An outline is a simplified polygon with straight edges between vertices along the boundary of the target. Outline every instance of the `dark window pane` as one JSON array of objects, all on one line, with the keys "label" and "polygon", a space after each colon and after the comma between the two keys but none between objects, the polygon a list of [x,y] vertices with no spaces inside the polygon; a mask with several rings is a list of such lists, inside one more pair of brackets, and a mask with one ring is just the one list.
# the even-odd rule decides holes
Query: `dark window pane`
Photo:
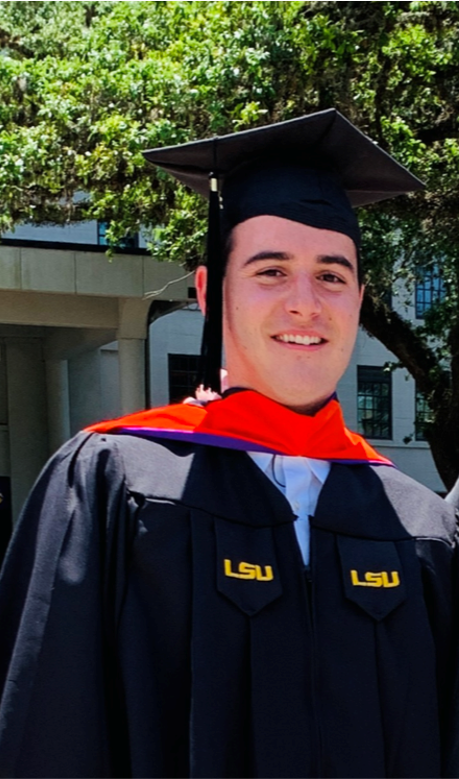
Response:
[{"label": "dark window pane", "polygon": [[[126,236],[125,238],[116,244],[116,247],[122,249],[134,249],[138,248],[138,233]],[[109,222],[98,221],[97,225],[98,229],[98,245],[109,245],[106,235],[107,230],[109,226]]]},{"label": "dark window pane", "polygon": [[426,425],[430,422],[431,416],[431,412],[425,397],[416,386],[415,395],[415,440],[420,441],[426,441],[425,431]]},{"label": "dark window pane", "polygon": [[98,244],[101,245],[107,245],[106,233],[107,227],[108,226],[106,222],[102,222],[98,221],[97,225],[98,231]]},{"label": "dark window pane", "polygon": [[358,431],[369,438],[392,439],[391,400],[391,374],[384,371],[382,367],[358,366]]},{"label": "dark window pane", "polygon": [[169,391],[169,402],[174,403],[182,402],[187,397],[194,396],[198,381],[199,355],[191,355],[169,354],[168,359]]},{"label": "dark window pane", "polygon": [[423,318],[425,314],[434,304],[443,300],[445,296],[445,289],[439,266],[436,265],[431,269],[420,271],[420,277],[416,282],[415,294],[416,310],[416,318]]}]

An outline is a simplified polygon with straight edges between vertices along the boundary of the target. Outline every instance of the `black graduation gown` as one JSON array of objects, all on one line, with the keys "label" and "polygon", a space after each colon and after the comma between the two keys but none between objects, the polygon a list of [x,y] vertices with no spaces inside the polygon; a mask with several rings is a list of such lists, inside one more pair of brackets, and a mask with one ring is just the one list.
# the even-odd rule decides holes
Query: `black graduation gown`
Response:
[{"label": "black graduation gown", "polygon": [[[0,679],[4,688],[0,712],[0,775],[6,777],[426,777],[455,774],[455,743],[451,744],[451,694],[455,661],[453,627],[455,550],[455,512],[438,497],[392,468],[333,464],[311,523],[311,568],[305,571],[297,544],[290,505],[244,452],[119,435],[81,434],[62,448],[43,472],[27,504],[4,565],[0,595],[1,654]],[[445,753],[454,755],[452,763],[445,764]]]}]

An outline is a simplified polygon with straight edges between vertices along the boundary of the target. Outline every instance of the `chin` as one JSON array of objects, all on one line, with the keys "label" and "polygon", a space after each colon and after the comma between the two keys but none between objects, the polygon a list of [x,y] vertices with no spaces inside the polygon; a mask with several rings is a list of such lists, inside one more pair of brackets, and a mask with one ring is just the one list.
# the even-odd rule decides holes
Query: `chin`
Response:
[{"label": "chin", "polygon": [[323,392],[317,393],[309,393],[306,397],[304,393],[291,393],[287,394],[281,391],[279,393],[271,392],[264,393],[273,400],[297,413],[311,415],[317,412],[329,399],[333,394],[335,390],[331,390],[325,394]]}]

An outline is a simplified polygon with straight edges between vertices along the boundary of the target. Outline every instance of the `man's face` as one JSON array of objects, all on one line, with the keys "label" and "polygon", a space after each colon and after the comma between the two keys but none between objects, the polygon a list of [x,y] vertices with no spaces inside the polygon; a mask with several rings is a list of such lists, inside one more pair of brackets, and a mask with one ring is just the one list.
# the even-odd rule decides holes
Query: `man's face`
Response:
[{"label": "man's face", "polygon": [[229,385],[253,389],[278,402],[300,412],[313,413],[335,391],[337,383],[347,367],[356,338],[362,294],[357,277],[357,259],[355,245],[349,237],[334,231],[319,229],[274,216],[260,216],[245,221],[234,228],[224,284],[224,343]]}]

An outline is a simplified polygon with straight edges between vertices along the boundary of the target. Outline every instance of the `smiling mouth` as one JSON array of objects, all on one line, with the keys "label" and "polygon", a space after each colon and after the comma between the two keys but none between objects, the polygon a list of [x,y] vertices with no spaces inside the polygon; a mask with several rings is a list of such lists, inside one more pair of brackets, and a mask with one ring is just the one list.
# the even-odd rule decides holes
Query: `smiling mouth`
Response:
[{"label": "smiling mouth", "polygon": [[298,335],[282,334],[283,335],[274,336],[274,340],[280,341],[284,343],[288,343],[302,345],[306,346],[317,345],[325,342],[325,340],[317,336]]}]

